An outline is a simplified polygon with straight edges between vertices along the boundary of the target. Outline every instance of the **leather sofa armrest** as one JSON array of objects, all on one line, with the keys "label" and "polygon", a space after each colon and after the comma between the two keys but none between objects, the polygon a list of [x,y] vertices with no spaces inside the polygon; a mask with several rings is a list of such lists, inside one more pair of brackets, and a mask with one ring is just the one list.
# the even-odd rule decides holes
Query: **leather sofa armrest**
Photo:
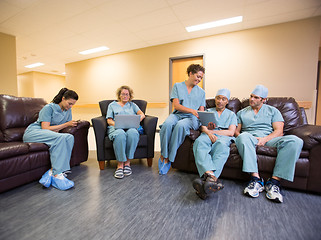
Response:
[{"label": "leather sofa armrest", "polygon": [[191,129],[190,132],[189,138],[194,141],[200,136],[201,132],[199,130],[195,130]]},{"label": "leather sofa armrest", "polygon": [[101,116],[100,117],[96,117],[91,119],[94,131],[96,143],[97,153],[97,160],[99,161],[103,161],[105,160],[104,151],[104,145],[105,137],[107,134],[107,122],[105,117]]},{"label": "leather sofa armrest", "polygon": [[321,126],[307,124],[290,130],[286,132],[286,135],[295,135],[300,138],[304,141],[304,144],[303,149],[309,150],[313,148],[315,146],[321,143]]},{"label": "leather sofa armrest", "polygon": [[73,135],[76,134],[74,133],[80,129],[85,128],[89,129],[90,123],[88,121],[82,120],[78,122],[77,126],[73,127],[67,127],[59,131],[61,133],[69,133]]},{"label": "leather sofa armrest", "polygon": [[148,147],[147,151],[148,153],[148,158],[153,158],[154,156],[154,143],[158,118],[154,116],[146,115],[145,114],[145,118],[142,122],[142,126],[146,135],[147,135]]}]

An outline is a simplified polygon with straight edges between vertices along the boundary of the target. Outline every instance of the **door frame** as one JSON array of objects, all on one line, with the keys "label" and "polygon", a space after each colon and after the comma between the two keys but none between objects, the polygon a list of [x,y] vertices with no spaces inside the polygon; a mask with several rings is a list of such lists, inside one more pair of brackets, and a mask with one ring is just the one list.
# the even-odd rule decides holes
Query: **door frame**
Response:
[{"label": "door frame", "polygon": [[[205,69],[205,55],[204,53],[202,54],[185,55],[183,56],[173,57],[169,58],[169,97],[168,95],[169,103],[169,114],[173,113],[172,112],[172,103],[169,98],[172,90],[172,86],[173,78],[172,80],[173,66],[172,68],[173,61],[177,60],[193,58],[198,57],[202,57],[203,62],[203,66]],[[204,73],[203,82],[203,88],[205,92],[205,75]]]}]

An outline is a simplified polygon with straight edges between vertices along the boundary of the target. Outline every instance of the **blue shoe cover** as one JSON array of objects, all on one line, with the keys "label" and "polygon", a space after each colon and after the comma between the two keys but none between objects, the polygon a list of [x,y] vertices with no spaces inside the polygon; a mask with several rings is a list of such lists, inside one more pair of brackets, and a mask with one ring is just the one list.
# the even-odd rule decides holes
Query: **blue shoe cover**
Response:
[{"label": "blue shoe cover", "polygon": [[164,166],[164,162],[161,161],[161,159],[160,157],[158,161],[158,165],[159,173],[160,171],[163,167]]},{"label": "blue shoe cover", "polygon": [[162,175],[166,175],[169,170],[171,166],[171,162],[169,160],[169,162],[164,164],[162,168],[160,169],[159,173]]},{"label": "blue shoe cover", "polygon": [[73,187],[74,186],[74,182],[68,179],[61,174],[60,174],[56,177],[52,177],[52,186],[60,190],[67,190]]},{"label": "blue shoe cover", "polygon": [[43,185],[43,186],[47,188],[50,187],[50,186],[52,182],[52,171],[50,168],[42,177],[39,181],[39,183]]}]

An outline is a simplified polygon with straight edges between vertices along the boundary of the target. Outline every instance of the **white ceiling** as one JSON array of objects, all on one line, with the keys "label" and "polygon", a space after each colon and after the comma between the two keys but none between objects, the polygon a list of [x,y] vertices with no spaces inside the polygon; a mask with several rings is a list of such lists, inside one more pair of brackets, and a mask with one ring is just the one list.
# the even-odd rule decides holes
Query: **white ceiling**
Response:
[{"label": "white ceiling", "polygon": [[[42,62],[46,65],[31,70],[56,74],[60,74],[65,71],[65,64],[68,63],[105,55],[151,46],[205,36],[280,23],[312,17],[321,15],[321,0],[0,0],[0,32],[16,36],[17,58],[17,69],[19,73],[31,71],[23,66],[37,62]],[[186,32],[184,27],[236,16],[243,16],[243,22],[237,24],[191,33]],[[79,55],[79,51],[101,46],[106,45],[111,50],[89,55]]]}]

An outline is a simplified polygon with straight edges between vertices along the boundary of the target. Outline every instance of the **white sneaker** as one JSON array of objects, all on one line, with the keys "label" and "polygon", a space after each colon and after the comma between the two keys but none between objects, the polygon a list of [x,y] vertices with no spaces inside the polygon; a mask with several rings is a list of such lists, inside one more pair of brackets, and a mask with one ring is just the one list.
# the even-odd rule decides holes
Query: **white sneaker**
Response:
[{"label": "white sneaker", "polygon": [[251,197],[255,198],[259,196],[259,193],[263,191],[264,189],[264,183],[263,179],[257,179],[251,178],[251,179],[247,186],[244,190],[244,194]]},{"label": "white sneaker", "polygon": [[275,184],[271,183],[273,182],[268,181],[265,187],[266,195],[266,197],[270,200],[274,201],[275,202],[282,203],[283,201],[283,196],[280,191],[280,187]]}]

